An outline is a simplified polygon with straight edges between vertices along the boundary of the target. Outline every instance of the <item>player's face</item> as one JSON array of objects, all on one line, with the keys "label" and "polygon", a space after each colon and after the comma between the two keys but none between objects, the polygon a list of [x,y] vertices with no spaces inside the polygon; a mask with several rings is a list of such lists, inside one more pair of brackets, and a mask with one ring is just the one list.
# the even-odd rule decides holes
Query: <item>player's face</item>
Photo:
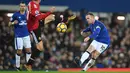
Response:
[{"label": "player's face", "polygon": [[40,1],[42,0],[37,0],[38,3],[42,2]]},{"label": "player's face", "polygon": [[25,11],[26,9],[26,5],[21,3],[20,6],[20,11]]},{"label": "player's face", "polygon": [[89,24],[93,24],[94,20],[94,17],[90,15],[86,15],[86,19],[88,23]]},{"label": "player's face", "polygon": [[42,0],[39,0],[39,4],[41,1]]}]

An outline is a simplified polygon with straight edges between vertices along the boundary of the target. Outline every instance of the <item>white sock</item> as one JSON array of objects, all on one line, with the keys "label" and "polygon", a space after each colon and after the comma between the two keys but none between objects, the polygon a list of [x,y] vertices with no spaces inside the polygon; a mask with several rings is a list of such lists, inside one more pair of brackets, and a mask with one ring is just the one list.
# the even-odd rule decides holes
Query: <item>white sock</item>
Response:
[{"label": "white sock", "polygon": [[20,66],[20,55],[19,57],[16,53],[15,57],[16,59],[16,67],[19,68]]},{"label": "white sock", "polygon": [[83,63],[87,58],[88,60],[88,58],[90,54],[88,52],[84,52],[82,55],[82,56],[80,60],[82,65]]},{"label": "white sock", "polygon": [[83,70],[85,71],[89,69],[95,62],[95,60],[94,59],[90,59],[86,65],[84,66]]},{"label": "white sock", "polygon": [[31,54],[27,53],[26,54],[26,62],[28,62],[28,61],[31,56]]}]

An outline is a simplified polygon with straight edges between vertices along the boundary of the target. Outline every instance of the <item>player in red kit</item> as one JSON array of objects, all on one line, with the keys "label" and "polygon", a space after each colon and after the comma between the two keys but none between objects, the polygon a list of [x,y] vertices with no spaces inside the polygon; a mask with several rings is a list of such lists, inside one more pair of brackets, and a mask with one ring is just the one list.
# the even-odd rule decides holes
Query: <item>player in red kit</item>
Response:
[{"label": "player in red kit", "polygon": [[39,25],[39,20],[45,19],[47,17],[52,13],[54,12],[55,8],[56,7],[52,7],[50,10],[50,12],[45,13],[41,13],[40,10],[40,5],[39,4],[41,0],[31,0],[28,5],[27,18],[27,23],[28,29],[30,33],[31,38],[33,39],[37,49],[34,49],[32,52],[31,58],[30,58],[28,62],[25,66],[27,69],[27,70],[31,71],[32,69],[32,64],[34,63],[35,59],[35,58],[39,56],[40,52],[44,50],[43,43],[43,41],[41,39],[41,29]]}]

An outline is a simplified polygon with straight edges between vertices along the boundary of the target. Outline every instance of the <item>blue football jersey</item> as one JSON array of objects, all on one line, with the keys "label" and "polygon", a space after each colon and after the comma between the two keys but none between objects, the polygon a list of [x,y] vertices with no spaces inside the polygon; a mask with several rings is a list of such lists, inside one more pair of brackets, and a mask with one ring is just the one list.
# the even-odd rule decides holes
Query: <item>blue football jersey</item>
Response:
[{"label": "blue football jersey", "polygon": [[95,40],[99,42],[104,43],[109,45],[110,43],[110,38],[109,33],[107,29],[103,23],[97,20],[95,20],[94,24],[90,24],[85,30],[82,31],[85,32],[91,31],[92,34],[88,37],[95,39],[93,40]]},{"label": "blue football jersey", "polygon": [[18,12],[15,12],[12,17],[11,19],[11,23],[12,22],[16,20],[19,22],[16,24],[14,24],[14,29],[15,37],[24,37],[29,35],[28,28],[27,30],[27,25],[26,12],[24,13],[26,14],[21,14],[19,10]]}]

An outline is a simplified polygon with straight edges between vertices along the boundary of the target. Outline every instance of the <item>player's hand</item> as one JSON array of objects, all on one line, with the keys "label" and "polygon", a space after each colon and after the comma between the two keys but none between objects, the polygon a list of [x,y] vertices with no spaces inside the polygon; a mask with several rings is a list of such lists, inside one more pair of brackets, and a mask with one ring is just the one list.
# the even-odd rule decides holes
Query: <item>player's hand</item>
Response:
[{"label": "player's hand", "polygon": [[90,38],[88,37],[87,36],[84,40],[85,44],[86,43],[88,42]]},{"label": "player's hand", "polygon": [[84,33],[82,30],[81,33],[82,37]]},{"label": "player's hand", "polygon": [[52,13],[54,12],[56,8],[55,7],[51,7],[50,10],[51,14]]},{"label": "player's hand", "polygon": [[48,24],[50,22],[55,20],[55,15],[53,14],[51,14],[45,18],[44,23],[44,24]]},{"label": "player's hand", "polygon": [[15,19],[14,24],[17,24],[19,22],[16,20]]},{"label": "player's hand", "polygon": [[83,32],[82,30],[81,34],[83,37],[87,37],[92,33],[90,32]]},{"label": "player's hand", "polygon": [[81,31],[81,35],[84,37],[87,37],[85,33],[86,32]]},{"label": "player's hand", "polygon": [[13,22],[9,22],[8,26],[10,27],[10,26],[18,23],[18,21],[16,20]]}]

